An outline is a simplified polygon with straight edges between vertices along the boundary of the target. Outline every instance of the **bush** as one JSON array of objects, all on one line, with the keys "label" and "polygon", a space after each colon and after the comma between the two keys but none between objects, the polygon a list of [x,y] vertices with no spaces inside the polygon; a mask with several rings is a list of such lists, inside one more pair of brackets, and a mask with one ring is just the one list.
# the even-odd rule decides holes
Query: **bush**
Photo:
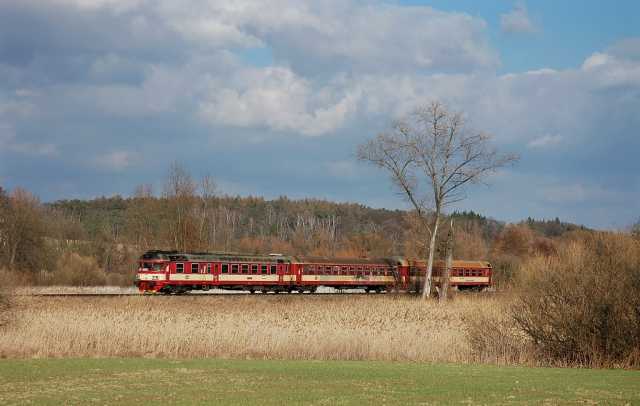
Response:
[{"label": "bush", "polygon": [[503,290],[508,288],[512,285],[520,267],[523,261],[523,260],[514,255],[501,254],[499,255],[494,255],[491,259],[491,264],[493,269],[492,280],[495,287],[499,290]]},{"label": "bush", "polygon": [[518,327],[529,337],[539,353],[550,360],[590,366],[640,366],[640,243],[624,234],[594,233],[567,242],[558,252],[558,256],[534,258],[521,267],[519,288],[516,301],[511,310],[512,317]]},{"label": "bush", "polygon": [[112,272],[106,275],[106,285],[109,286],[132,287],[133,285],[134,278],[130,275]]},{"label": "bush", "polygon": [[10,302],[7,294],[1,291],[0,292],[0,328],[7,324],[9,320],[10,312]]},{"label": "bush", "polygon": [[472,355],[475,362],[485,363],[485,362],[501,364],[518,364],[535,362],[534,350],[524,334],[507,314],[482,313],[473,317],[465,319],[466,333],[471,349]]},{"label": "bush", "polygon": [[68,252],[61,255],[57,262],[55,271],[47,277],[45,283],[51,285],[80,286],[102,286],[106,284],[106,274],[98,265],[95,258],[82,256],[76,253]]}]

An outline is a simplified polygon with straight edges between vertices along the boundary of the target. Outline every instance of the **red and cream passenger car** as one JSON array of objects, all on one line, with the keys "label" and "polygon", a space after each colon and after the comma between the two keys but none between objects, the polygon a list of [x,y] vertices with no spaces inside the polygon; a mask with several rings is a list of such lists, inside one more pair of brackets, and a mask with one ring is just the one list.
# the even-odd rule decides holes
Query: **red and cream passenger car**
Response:
[{"label": "red and cream passenger car", "polygon": [[[194,290],[207,290],[214,288],[255,292],[314,292],[321,286],[343,289],[363,289],[367,292],[380,292],[392,290],[405,291],[418,291],[426,269],[423,262],[407,260],[400,257],[373,259],[350,258],[296,257],[278,254],[258,255],[219,252],[205,253],[189,253],[173,251],[149,251],[141,256],[135,283],[141,292],[166,293],[184,293]],[[491,266],[485,262],[455,261],[450,281],[452,287],[482,289],[491,285]],[[441,264],[437,262],[434,267],[434,283],[438,281]]]}]

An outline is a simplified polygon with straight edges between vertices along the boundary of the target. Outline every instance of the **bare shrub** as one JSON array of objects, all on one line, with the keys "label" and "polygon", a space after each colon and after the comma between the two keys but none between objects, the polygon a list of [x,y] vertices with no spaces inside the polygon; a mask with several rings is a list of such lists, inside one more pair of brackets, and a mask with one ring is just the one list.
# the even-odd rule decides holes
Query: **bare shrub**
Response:
[{"label": "bare shrub", "polygon": [[492,280],[495,287],[500,290],[509,288],[513,284],[521,264],[522,260],[518,257],[514,255],[502,254],[494,254],[491,259],[492,269],[493,267]]},{"label": "bare shrub", "polygon": [[8,323],[10,316],[10,307],[11,302],[10,301],[7,293],[0,291],[0,329]]},{"label": "bare shrub", "polygon": [[117,286],[124,287],[133,285],[133,279],[132,275],[129,275],[118,273],[113,272],[106,274],[106,280],[105,284],[108,286]]},{"label": "bare shrub", "polygon": [[4,326],[9,322],[11,313],[10,313],[12,305],[11,296],[14,287],[12,283],[10,278],[11,274],[5,269],[0,269],[0,329]]},{"label": "bare shrub", "polygon": [[509,364],[535,363],[534,349],[527,338],[507,313],[503,312],[499,314],[485,313],[465,319],[467,336],[473,357],[476,362],[486,363]]},{"label": "bare shrub", "polygon": [[106,284],[106,274],[100,269],[95,258],[83,256],[73,252],[68,252],[61,255],[56,264],[56,268],[54,272],[45,276],[43,282],[50,285],[83,286],[102,286]]},{"label": "bare shrub", "polygon": [[519,275],[521,279],[517,298],[511,310],[512,316],[516,324],[530,339],[539,352],[550,360],[590,366],[640,366],[640,244],[624,234],[600,233],[571,239],[559,252],[557,256],[532,259],[523,266]]}]

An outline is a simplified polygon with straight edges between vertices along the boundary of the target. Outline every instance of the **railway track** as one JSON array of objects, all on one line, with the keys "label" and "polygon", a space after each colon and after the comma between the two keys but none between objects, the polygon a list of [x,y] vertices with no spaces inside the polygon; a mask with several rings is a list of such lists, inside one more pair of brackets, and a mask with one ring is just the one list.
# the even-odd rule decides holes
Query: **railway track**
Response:
[{"label": "railway track", "polygon": [[282,293],[278,294],[270,293],[266,294],[258,293],[252,295],[248,292],[216,292],[214,293],[194,293],[179,295],[151,294],[129,293],[47,293],[25,294],[19,294],[15,296],[30,297],[114,297],[112,298],[121,297],[201,297],[244,296],[267,296],[271,297],[294,296],[306,297],[309,296],[332,296],[355,295],[369,295],[373,296],[378,294],[362,292],[327,292],[305,293]]}]

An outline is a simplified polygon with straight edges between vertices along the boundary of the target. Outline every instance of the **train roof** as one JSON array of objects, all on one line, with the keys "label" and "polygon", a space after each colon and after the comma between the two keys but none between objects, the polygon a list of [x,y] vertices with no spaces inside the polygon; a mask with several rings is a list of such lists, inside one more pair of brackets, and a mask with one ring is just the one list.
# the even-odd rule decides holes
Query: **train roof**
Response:
[{"label": "train roof", "polygon": [[142,259],[165,259],[175,261],[218,261],[241,262],[291,262],[292,257],[279,254],[271,254],[267,255],[261,254],[248,254],[229,252],[190,252],[153,250],[155,251],[149,251],[142,255]]},{"label": "train roof", "polygon": [[[487,261],[467,260],[453,260],[451,265],[455,268],[491,268],[491,264]],[[434,266],[439,267],[445,267],[445,260],[434,260]],[[413,265],[422,266],[426,266],[426,261],[420,260],[419,261],[411,261]]]},{"label": "train roof", "polygon": [[310,256],[297,256],[293,258],[296,259],[301,263],[322,264],[370,264],[387,265],[393,262],[390,258],[336,258],[332,257]]}]

